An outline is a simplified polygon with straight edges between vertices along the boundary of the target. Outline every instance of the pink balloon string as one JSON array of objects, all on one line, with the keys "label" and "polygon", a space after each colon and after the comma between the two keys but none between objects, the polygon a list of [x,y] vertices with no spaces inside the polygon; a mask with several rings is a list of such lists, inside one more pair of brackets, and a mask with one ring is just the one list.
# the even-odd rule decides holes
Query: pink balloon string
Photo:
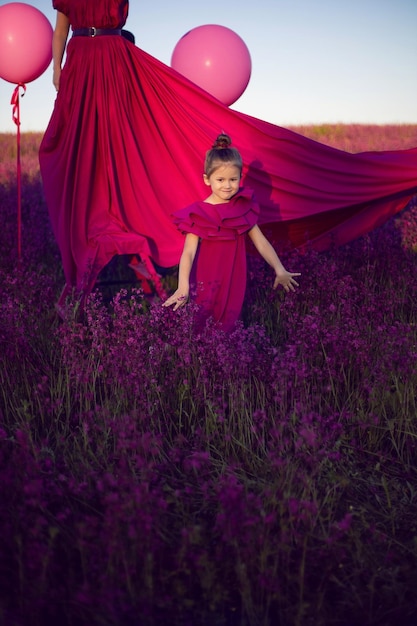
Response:
[{"label": "pink balloon string", "polygon": [[[18,260],[21,261],[21,157],[20,159],[21,149],[20,122],[20,97],[23,97],[26,91],[26,85],[20,82],[14,89],[11,100],[12,110],[12,118],[17,127],[17,209],[18,253]],[[24,91],[20,94],[21,89]]]}]

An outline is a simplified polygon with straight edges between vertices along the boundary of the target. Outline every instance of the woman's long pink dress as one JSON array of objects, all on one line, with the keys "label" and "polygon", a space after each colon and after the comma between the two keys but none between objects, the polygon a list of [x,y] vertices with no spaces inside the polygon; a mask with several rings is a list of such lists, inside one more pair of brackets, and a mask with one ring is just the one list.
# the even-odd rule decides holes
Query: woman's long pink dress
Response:
[{"label": "woman's long pink dress", "polygon": [[242,189],[228,203],[212,204],[203,201],[197,202],[175,213],[174,222],[182,234],[192,233],[201,238],[195,262],[194,286],[196,290],[195,300],[201,307],[201,322],[210,317],[220,324],[224,330],[229,331],[233,328],[241,313],[246,287],[246,234],[257,222],[259,214],[259,207],[250,190]]},{"label": "woman's long pink dress", "polygon": [[[254,190],[260,205],[259,225],[270,225],[264,231],[278,246],[281,242],[296,247],[308,242],[317,249],[344,243],[375,228],[404,207],[417,191],[417,150],[349,154],[320,144],[290,131],[230,109],[177,73],[121,36],[71,37],[53,113],[41,144],[40,161],[46,199],[55,235],[60,248],[67,285],[89,292],[99,272],[115,254],[137,253],[161,266],[170,267],[178,263],[183,244],[183,237],[171,220],[172,213],[203,196],[202,165],[205,153],[220,132],[227,132],[242,155],[245,164],[243,184]],[[68,16],[73,27],[121,28],[127,18],[128,0],[53,0],[54,7]]]}]

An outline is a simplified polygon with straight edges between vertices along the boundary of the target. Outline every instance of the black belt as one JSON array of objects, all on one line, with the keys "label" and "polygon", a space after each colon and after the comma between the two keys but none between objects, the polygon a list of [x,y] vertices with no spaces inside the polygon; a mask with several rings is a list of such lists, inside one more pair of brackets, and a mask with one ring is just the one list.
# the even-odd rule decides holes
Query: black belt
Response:
[{"label": "black belt", "polygon": [[100,28],[91,27],[87,28],[78,28],[73,30],[72,36],[83,36],[92,37],[104,35],[121,35],[122,33],[121,29],[112,29]]}]

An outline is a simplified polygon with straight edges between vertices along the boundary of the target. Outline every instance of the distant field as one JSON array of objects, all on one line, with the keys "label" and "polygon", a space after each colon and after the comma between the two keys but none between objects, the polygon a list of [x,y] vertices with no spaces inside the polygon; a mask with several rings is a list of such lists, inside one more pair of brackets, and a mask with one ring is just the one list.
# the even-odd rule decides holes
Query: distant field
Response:
[{"label": "distant field", "polygon": [[364,125],[354,124],[350,125],[338,124],[324,124],[313,126],[300,126],[290,127],[290,129],[303,135],[320,142],[352,153],[373,150],[393,150],[406,149],[417,147],[417,125]]}]

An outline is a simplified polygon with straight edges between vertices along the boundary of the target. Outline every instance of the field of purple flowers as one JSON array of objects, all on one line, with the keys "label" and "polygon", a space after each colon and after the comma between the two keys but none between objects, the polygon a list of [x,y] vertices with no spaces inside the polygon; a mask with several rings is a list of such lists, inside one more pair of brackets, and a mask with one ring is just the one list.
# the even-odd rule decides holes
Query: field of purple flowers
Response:
[{"label": "field of purple flowers", "polygon": [[[371,235],[328,253],[283,254],[286,266],[302,272],[297,293],[271,292],[271,272],[256,258],[250,259],[250,277],[242,325],[229,337],[210,325],[198,335],[192,329],[193,305],[175,313],[144,293],[123,256],[108,266],[81,317],[74,302],[65,323],[55,314],[54,305],[64,282],[59,255],[49,224],[37,162],[40,134],[22,134],[22,260],[17,257],[15,136],[0,134],[0,344],[0,625],[5,626],[372,626],[411,626],[417,623],[417,200]],[[297,129],[307,135],[349,151],[417,146],[417,127],[326,126]],[[176,272],[162,277],[168,290]]]}]

